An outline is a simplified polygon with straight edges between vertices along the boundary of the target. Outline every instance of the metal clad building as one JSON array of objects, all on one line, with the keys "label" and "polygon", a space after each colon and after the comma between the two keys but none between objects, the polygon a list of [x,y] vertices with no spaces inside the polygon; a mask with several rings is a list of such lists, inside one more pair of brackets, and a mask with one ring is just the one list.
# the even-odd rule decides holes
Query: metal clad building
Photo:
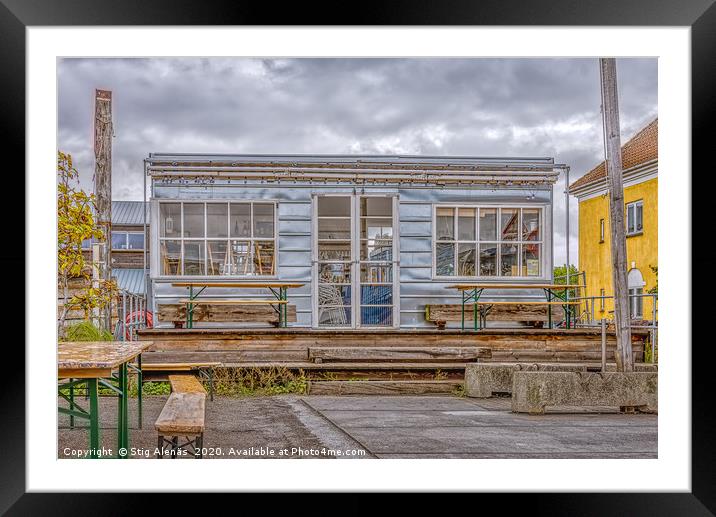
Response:
[{"label": "metal clad building", "polygon": [[[463,282],[535,282],[552,280],[552,214],[553,186],[563,168],[551,158],[512,158],[328,155],[201,155],[151,153],[144,164],[151,183],[149,247],[153,311],[160,303],[176,303],[187,291],[170,285],[178,280],[288,280],[307,284],[288,292],[289,303],[297,305],[297,326],[320,328],[402,328],[431,327],[424,317],[426,303],[459,303],[460,294],[448,286]],[[256,297],[262,290],[213,290],[218,297]],[[492,291],[492,299],[535,296],[535,291]]]}]

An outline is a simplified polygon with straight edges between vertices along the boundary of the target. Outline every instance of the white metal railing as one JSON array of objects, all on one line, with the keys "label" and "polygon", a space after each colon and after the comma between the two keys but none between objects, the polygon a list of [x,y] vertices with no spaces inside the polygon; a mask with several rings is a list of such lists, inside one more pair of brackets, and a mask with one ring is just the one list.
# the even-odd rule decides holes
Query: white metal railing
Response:
[{"label": "white metal railing", "polygon": [[[658,331],[658,293],[628,294],[630,313],[630,328],[635,329],[649,329],[652,362],[656,356],[655,353],[657,349]],[[607,310],[606,304],[606,300],[612,300],[612,306],[613,308],[614,296],[586,296],[573,298],[574,301],[584,301],[584,307],[580,307],[580,312],[576,315],[575,322],[575,326],[582,327],[601,327],[609,321],[613,321],[613,310]],[[645,319],[643,315],[635,315],[631,314],[631,309],[634,305],[634,300],[638,298],[642,299],[642,308],[643,306],[643,299],[647,298],[651,299],[651,319]],[[598,302],[600,305],[599,312],[611,315],[611,318],[596,318],[597,311],[596,306]]]},{"label": "white metal railing", "polygon": [[114,335],[116,340],[125,341],[133,341],[137,340],[137,330],[142,329],[147,327],[147,305],[145,296],[124,290],[119,290],[117,298],[117,306],[118,320],[115,329]]}]

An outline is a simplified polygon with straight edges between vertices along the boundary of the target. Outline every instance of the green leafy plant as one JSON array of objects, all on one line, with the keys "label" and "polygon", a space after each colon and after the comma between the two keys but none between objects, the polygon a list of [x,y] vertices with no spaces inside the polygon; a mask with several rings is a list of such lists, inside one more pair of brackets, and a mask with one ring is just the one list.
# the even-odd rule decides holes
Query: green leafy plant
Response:
[{"label": "green leafy plant", "polygon": [[653,350],[653,346],[651,338],[647,338],[647,339],[644,345],[644,363],[658,363],[658,348],[655,350]]},{"label": "green leafy plant", "polygon": [[[554,284],[561,285],[567,284],[567,274],[568,270],[565,265],[554,266],[553,272]],[[569,278],[570,284],[579,284],[581,280],[581,276],[577,267],[573,265],[569,265]],[[570,289],[569,295],[571,299],[578,296],[576,289]],[[558,290],[554,291],[561,296],[564,296],[566,290]]]},{"label": "green leafy plant", "polygon": [[654,266],[650,265],[650,268],[654,274],[656,278],[655,284],[652,288],[648,290],[648,293],[653,294],[658,294],[658,266]]},{"label": "green leafy plant", "polygon": [[[82,250],[83,241],[91,239],[104,239],[104,234],[94,221],[95,199],[94,194],[88,194],[79,187],[79,173],[73,164],[72,155],[57,151],[57,173],[58,177],[57,194],[58,239],[57,243],[58,263],[58,286],[62,303],[58,318],[58,335],[62,336],[68,314],[72,310],[84,311],[85,319],[89,319],[90,312],[96,308],[103,309],[111,303],[112,293],[117,288],[113,281],[101,281],[94,284],[90,281],[92,271],[91,264],[86,263]],[[79,279],[79,282],[72,282],[73,289],[71,291],[71,281]]]},{"label": "green leafy plant", "polygon": [[[148,381],[143,383],[143,396],[156,396],[169,395],[171,391],[169,382],[159,381]],[[136,377],[130,377],[129,388],[129,397],[136,398],[138,394],[136,379]]]},{"label": "green leafy plant", "polygon": [[452,393],[454,396],[461,397],[466,397],[466,390],[464,384],[460,384],[453,389]]}]

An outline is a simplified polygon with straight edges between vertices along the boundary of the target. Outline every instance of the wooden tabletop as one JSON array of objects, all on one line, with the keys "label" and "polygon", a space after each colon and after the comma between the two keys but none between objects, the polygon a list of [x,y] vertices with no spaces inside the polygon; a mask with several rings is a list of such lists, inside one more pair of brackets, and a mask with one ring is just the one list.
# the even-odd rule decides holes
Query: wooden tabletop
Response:
[{"label": "wooden tabletop", "polygon": [[481,289],[556,289],[579,288],[583,286],[579,285],[549,284],[491,284],[478,283],[474,284],[459,284],[447,286],[447,288],[462,290]]},{"label": "wooden tabletop", "polygon": [[253,282],[239,281],[235,282],[221,281],[197,281],[193,282],[178,282],[170,284],[173,287],[206,287],[229,288],[296,288],[304,286],[306,284],[300,283],[275,281],[257,282]]},{"label": "wooden tabletop", "polygon": [[101,341],[97,342],[58,342],[58,370],[99,369],[111,369],[134,358],[152,345],[153,341]]}]

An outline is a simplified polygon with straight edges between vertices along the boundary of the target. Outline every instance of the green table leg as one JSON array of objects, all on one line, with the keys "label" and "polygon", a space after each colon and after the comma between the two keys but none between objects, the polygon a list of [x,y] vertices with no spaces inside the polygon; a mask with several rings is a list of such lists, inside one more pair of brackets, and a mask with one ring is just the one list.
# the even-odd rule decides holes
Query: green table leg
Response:
[{"label": "green table leg", "polygon": [[466,292],[467,291],[463,290],[461,291],[462,295],[462,303],[461,308],[462,306],[461,315],[461,330],[465,331],[465,304]]},{"label": "green table leg", "polygon": [[[69,398],[69,407],[70,411],[75,409],[74,398],[74,385],[72,384],[70,385]],[[74,428],[74,416],[70,414],[70,428]],[[69,381],[72,383],[74,379],[70,378]]]},{"label": "green table leg", "polygon": [[94,378],[89,378],[87,381],[87,389],[89,401],[90,428],[89,431],[90,458],[99,458],[100,438],[99,416],[98,397],[98,379]]},{"label": "green table leg", "polygon": [[473,289],[471,296],[473,304],[473,331],[477,331],[479,327],[477,317],[477,289]]},{"label": "green table leg", "polygon": [[142,362],[141,353],[137,357],[137,386],[138,408],[138,428],[142,430],[143,418],[142,408],[143,398],[143,383]]},{"label": "green table leg", "polygon": [[190,301],[187,305],[187,328],[190,329],[193,327],[193,303],[190,302],[194,299],[193,294],[193,287],[189,285],[189,299]]},{"label": "green table leg", "polygon": [[[283,303],[282,306],[283,316],[282,320],[283,324],[283,327],[287,327],[287,303]],[[282,286],[281,291],[282,297],[282,301],[287,301],[287,288]]]},{"label": "green table leg", "polygon": [[120,449],[128,449],[129,439],[128,412],[128,386],[127,363],[124,363],[119,366],[119,388],[120,392],[118,399],[118,458],[127,458],[129,453],[125,450],[123,454],[119,452]]},{"label": "green table leg", "polygon": [[[552,313],[551,306],[552,305],[548,304],[548,328],[552,330]],[[547,297],[547,301],[550,302],[552,301],[551,292],[551,290],[547,289],[546,292]]]}]

